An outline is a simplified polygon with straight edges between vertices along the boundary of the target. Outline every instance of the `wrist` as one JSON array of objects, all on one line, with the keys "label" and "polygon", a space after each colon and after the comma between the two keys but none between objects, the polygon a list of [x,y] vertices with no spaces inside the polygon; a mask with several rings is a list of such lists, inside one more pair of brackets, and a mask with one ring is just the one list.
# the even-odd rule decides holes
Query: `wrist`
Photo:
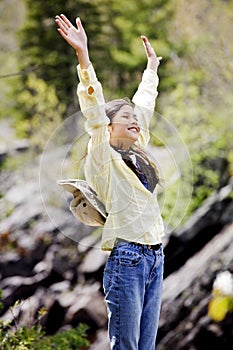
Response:
[{"label": "wrist", "polygon": [[88,67],[91,63],[88,52],[78,52],[76,49],[76,53],[79,63],[81,69],[87,69]]},{"label": "wrist", "polygon": [[147,67],[147,69],[150,69],[156,72],[157,74],[158,66],[160,65],[156,64],[149,64],[148,62]]},{"label": "wrist", "polygon": [[152,59],[148,59],[147,66],[148,69],[151,69],[155,71],[156,73],[160,64],[161,57],[157,58],[158,57]]}]

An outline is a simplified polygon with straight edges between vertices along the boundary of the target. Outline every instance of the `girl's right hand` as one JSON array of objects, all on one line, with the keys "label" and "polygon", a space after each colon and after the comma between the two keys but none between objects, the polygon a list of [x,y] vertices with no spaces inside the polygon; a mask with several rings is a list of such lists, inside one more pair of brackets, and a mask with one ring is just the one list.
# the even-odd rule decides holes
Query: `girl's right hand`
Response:
[{"label": "girl's right hand", "polygon": [[76,18],[76,22],[77,28],[74,26],[64,14],[59,15],[55,16],[55,21],[58,26],[58,31],[60,34],[68,44],[74,48],[79,59],[80,65],[84,66],[81,68],[86,68],[90,63],[88,52],[87,41],[87,36],[85,31],[82,25],[80,18]]}]

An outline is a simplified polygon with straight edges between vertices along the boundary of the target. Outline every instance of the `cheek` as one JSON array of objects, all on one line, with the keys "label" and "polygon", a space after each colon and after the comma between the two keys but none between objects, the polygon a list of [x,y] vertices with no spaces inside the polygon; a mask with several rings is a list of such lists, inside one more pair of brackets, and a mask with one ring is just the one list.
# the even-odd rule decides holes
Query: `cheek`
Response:
[{"label": "cheek", "polygon": [[121,124],[116,123],[111,125],[109,130],[110,134],[112,134],[116,135],[122,132],[122,128],[123,129]]}]

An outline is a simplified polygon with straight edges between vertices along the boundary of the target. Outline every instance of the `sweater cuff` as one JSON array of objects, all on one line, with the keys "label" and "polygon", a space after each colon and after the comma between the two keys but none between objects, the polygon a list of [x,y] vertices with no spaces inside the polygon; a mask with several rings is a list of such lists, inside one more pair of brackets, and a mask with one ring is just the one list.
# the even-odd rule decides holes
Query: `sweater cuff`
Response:
[{"label": "sweater cuff", "polygon": [[77,72],[80,82],[84,85],[88,85],[97,81],[97,77],[93,66],[91,63],[86,69],[81,69],[79,64],[78,66],[77,64]]}]

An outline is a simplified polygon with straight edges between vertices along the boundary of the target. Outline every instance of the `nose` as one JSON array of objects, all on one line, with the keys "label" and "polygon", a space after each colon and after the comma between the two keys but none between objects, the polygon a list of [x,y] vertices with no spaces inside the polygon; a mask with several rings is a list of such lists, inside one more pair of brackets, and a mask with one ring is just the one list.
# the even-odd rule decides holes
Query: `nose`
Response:
[{"label": "nose", "polygon": [[130,119],[130,123],[134,125],[138,125],[138,121],[136,116],[134,115],[132,115]]}]

